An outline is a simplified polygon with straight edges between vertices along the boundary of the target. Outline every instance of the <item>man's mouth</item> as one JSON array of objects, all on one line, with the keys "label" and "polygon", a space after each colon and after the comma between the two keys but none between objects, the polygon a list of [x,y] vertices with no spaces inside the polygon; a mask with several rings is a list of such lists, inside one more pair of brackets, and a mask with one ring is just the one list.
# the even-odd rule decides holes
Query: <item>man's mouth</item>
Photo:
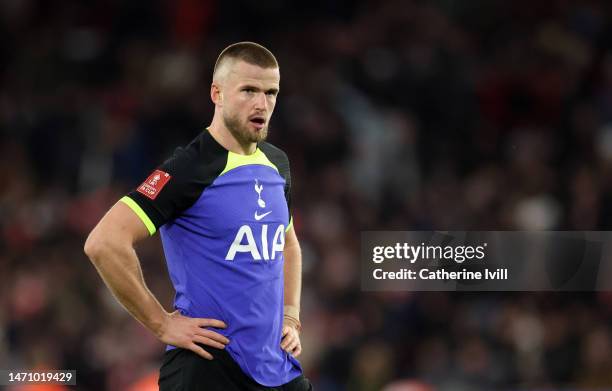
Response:
[{"label": "man's mouth", "polygon": [[254,116],[249,119],[249,122],[257,129],[263,129],[263,128],[265,124],[265,118],[262,116]]}]

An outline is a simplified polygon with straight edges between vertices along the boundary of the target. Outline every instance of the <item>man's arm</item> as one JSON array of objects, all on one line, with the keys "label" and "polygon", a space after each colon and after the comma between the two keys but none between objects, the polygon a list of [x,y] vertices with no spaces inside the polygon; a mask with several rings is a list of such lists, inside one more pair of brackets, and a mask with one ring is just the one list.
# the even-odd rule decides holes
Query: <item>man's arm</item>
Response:
[{"label": "man's arm", "polygon": [[212,359],[212,355],[196,344],[199,343],[221,349],[229,342],[225,336],[202,327],[226,328],[222,321],[213,319],[191,318],[183,316],[177,311],[170,313],[166,312],[162,306],[146,286],[138,258],[134,249],[134,243],[149,236],[147,228],[137,215],[123,202],[117,202],[100,221],[87,238],[84,249],[87,255],[110,290],[127,311],[152,332],[164,343],[191,350],[207,359]]},{"label": "man's arm", "polygon": [[282,335],[281,348],[297,357],[302,352],[299,336],[299,331],[301,327],[299,319],[301,290],[302,268],[302,259],[300,246],[293,225],[287,232],[285,238],[285,247],[283,252],[284,258],[284,309],[285,314],[284,318]]}]

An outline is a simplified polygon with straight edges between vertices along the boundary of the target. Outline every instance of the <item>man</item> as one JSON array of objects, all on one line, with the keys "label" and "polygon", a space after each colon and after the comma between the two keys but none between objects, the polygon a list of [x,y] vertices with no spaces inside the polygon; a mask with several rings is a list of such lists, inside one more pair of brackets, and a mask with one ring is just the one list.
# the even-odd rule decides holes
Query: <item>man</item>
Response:
[{"label": "man", "polygon": [[[222,50],[215,66],[210,93],[215,109],[211,125],[184,148],[177,149],[172,157],[155,170],[141,185],[114,205],[91,232],[85,244],[85,251],[108,287],[131,314],[168,346],[160,372],[160,390],[312,390],[296,358],[301,353],[299,311],[301,284],[301,253],[290,215],[290,194],[291,182],[288,159],[285,153],[265,141],[279,90],[280,75],[278,64],[273,54],[261,45],[241,41]],[[160,232],[171,279],[176,290],[175,311],[169,314],[146,287],[133,243],[155,233],[158,228]]]}]

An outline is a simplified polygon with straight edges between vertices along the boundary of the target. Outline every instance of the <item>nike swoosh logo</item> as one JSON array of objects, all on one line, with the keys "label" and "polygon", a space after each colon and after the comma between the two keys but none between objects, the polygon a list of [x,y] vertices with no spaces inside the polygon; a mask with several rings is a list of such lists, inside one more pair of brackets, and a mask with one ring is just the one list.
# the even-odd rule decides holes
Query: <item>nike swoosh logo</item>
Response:
[{"label": "nike swoosh logo", "polygon": [[256,221],[258,221],[262,219],[272,212],[272,211],[267,212],[261,215],[258,215],[257,210],[254,215]]}]

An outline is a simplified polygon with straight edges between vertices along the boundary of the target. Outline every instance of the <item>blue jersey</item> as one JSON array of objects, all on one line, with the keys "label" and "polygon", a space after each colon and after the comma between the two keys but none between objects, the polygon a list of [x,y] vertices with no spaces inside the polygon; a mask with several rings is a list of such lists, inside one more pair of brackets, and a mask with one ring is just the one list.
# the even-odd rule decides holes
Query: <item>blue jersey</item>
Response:
[{"label": "blue jersey", "polygon": [[227,329],[216,331],[228,337],[232,342],[225,348],[246,374],[263,386],[277,386],[287,383],[301,374],[301,366],[295,358],[280,348],[283,314],[283,251],[286,232],[291,226],[290,205],[291,180],[287,155],[279,149],[266,142],[259,143],[256,152],[251,155],[239,155],[226,150],[205,130],[185,148],[179,148],[172,157],[159,167],[135,190],[122,199],[142,219],[152,235],[159,228],[169,272],[176,294],[174,306],[185,316],[220,319],[228,325]]}]

